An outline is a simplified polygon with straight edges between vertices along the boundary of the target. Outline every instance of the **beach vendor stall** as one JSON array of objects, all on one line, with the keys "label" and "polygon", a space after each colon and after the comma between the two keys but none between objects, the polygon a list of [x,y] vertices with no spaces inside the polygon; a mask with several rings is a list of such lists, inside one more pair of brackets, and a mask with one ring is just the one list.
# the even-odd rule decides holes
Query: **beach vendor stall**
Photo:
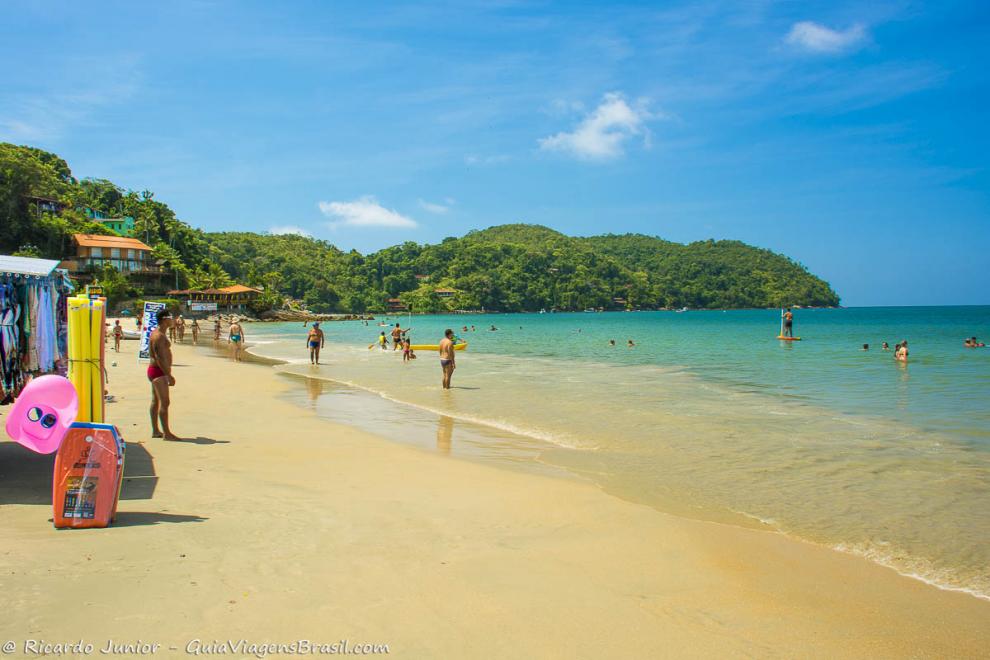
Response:
[{"label": "beach vendor stall", "polygon": [[0,255],[0,404],[11,404],[31,376],[52,373],[66,374],[68,345],[67,338],[67,300],[72,288],[66,271],[56,268],[58,261]]},{"label": "beach vendor stall", "polygon": [[[68,296],[71,285],[60,273],[53,276],[55,263],[0,256],[0,299],[3,303],[4,389],[6,398],[14,403],[6,416],[5,431],[12,440],[37,453],[55,454],[52,488],[53,523],[56,528],[106,527],[114,520],[122,485],[125,443],[117,427],[105,423],[105,339],[106,301],[99,287],[88,287],[85,295]],[[67,364],[69,375],[38,375],[44,371],[53,371]]]}]

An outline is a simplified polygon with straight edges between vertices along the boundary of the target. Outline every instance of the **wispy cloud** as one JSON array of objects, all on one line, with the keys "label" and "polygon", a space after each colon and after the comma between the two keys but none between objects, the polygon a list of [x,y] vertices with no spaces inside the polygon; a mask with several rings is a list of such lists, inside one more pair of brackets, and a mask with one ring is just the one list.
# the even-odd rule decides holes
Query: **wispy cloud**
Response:
[{"label": "wispy cloud", "polygon": [[23,91],[23,87],[7,85],[0,91],[0,133],[7,139],[32,142],[56,140],[73,128],[94,123],[95,119],[103,110],[125,102],[135,96],[141,84],[142,77],[137,56],[120,55],[113,58],[105,58],[93,56],[75,58],[60,69],[54,70],[48,75],[56,80],[71,79],[72,85],[53,84],[47,91]]},{"label": "wispy cloud", "polygon": [[444,204],[431,202],[421,199],[418,200],[419,206],[430,213],[439,214],[446,214],[457,201],[452,198],[448,197],[444,199]]},{"label": "wispy cloud", "polygon": [[321,212],[333,221],[332,226],[343,225],[361,227],[394,227],[413,228],[418,226],[416,221],[393,210],[386,208],[379,204],[373,196],[364,196],[352,201],[321,201],[318,205]]},{"label": "wispy cloud", "polygon": [[292,225],[281,225],[277,226],[274,226],[269,229],[269,233],[273,235],[297,235],[307,237],[312,237],[312,234],[308,231],[300,227]]},{"label": "wispy cloud", "polygon": [[852,51],[865,43],[868,37],[866,29],[862,24],[855,24],[844,30],[835,30],[811,21],[803,21],[794,24],[785,39],[785,43],[800,50],[814,53],[829,54],[838,54]]},{"label": "wispy cloud", "polygon": [[586,160],[610,160],[624,155],[624,144],[630,137],[643,136],[645,146],[649,145],[650,133],[646,125],[648,121],[661,118],[661,115],[650,112],[646,101],[641,99],[631,106],[626,101],[622,94],[617,92],[606,93],[599,106],[584,118],[572,132],[563,132],[538,140],[541,150],[562,152]]}]

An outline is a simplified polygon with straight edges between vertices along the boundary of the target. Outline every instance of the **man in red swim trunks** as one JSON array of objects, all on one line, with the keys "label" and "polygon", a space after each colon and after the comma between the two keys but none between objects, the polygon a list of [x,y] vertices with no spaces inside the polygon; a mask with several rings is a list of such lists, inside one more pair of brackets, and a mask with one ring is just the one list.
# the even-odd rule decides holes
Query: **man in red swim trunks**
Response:
[{"label": "man in red swim trunks", "polygon": [[[147,375],[152,387],[152,399],[150,411],[152,428],[152,437],[167,440],[180,440],[170,430],[168,421],[169,395],[169,387],[175,386],[175,378],[171,375],[172,357],[169,339],[166,334],[173,324],[170,312],[165,308],[156,313],[157,326],[152,332],[149,339],[149,350],[150,364],[147,371]],[[159,419],[164,432],[159,427]]]}]

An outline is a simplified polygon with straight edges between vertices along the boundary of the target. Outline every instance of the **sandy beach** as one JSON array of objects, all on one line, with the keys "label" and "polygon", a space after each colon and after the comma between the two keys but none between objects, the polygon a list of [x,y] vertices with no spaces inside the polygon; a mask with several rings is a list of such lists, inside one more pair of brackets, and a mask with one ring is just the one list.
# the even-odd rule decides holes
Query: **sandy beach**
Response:
[{"label": "sandy beach", "polygon": [[260,364],[231,362],[187,345],[176,346],[171,426],[184,442],[151,440],[148,421],[149,387],[133,341],[124,341],[121,354],[107,353],[110,392],[117,398],[106,410],[129,444],[118,524],[110,529],[56,531],[50,524],[50,457],[35,455],[9,441],[0,442],[0,584],[7,606],[0,624],[0,642],[14,640],[21,656],[25,640],[92,644],[98,652],[108,641],[161,643],[160,657],[179,657],[206,645],[244,639],[247,643],[387,644],[390,656],[407,658],[578,657],[983,657],[990,646],[990,603],[962,593],[945,592],[861,559],[773,533],[675,517],[610,496],[585,481],[526,473],[422,451],[324,420],[278,396],[299,384]]}]

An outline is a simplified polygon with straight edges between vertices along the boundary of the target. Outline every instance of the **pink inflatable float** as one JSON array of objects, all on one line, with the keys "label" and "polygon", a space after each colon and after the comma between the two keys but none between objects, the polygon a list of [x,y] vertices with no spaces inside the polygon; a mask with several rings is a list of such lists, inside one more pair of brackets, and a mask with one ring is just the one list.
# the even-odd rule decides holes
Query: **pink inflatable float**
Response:
[{"label": "pink inflatable float", "polygon": [[61,443],[78,413],[78,396],[74,387],[68,379],[55,375],[45,375],[33,379],[22,391],[7,415],[5,427],[7,434],[16,442],[38,453],[49,454],[58,450]]}]

